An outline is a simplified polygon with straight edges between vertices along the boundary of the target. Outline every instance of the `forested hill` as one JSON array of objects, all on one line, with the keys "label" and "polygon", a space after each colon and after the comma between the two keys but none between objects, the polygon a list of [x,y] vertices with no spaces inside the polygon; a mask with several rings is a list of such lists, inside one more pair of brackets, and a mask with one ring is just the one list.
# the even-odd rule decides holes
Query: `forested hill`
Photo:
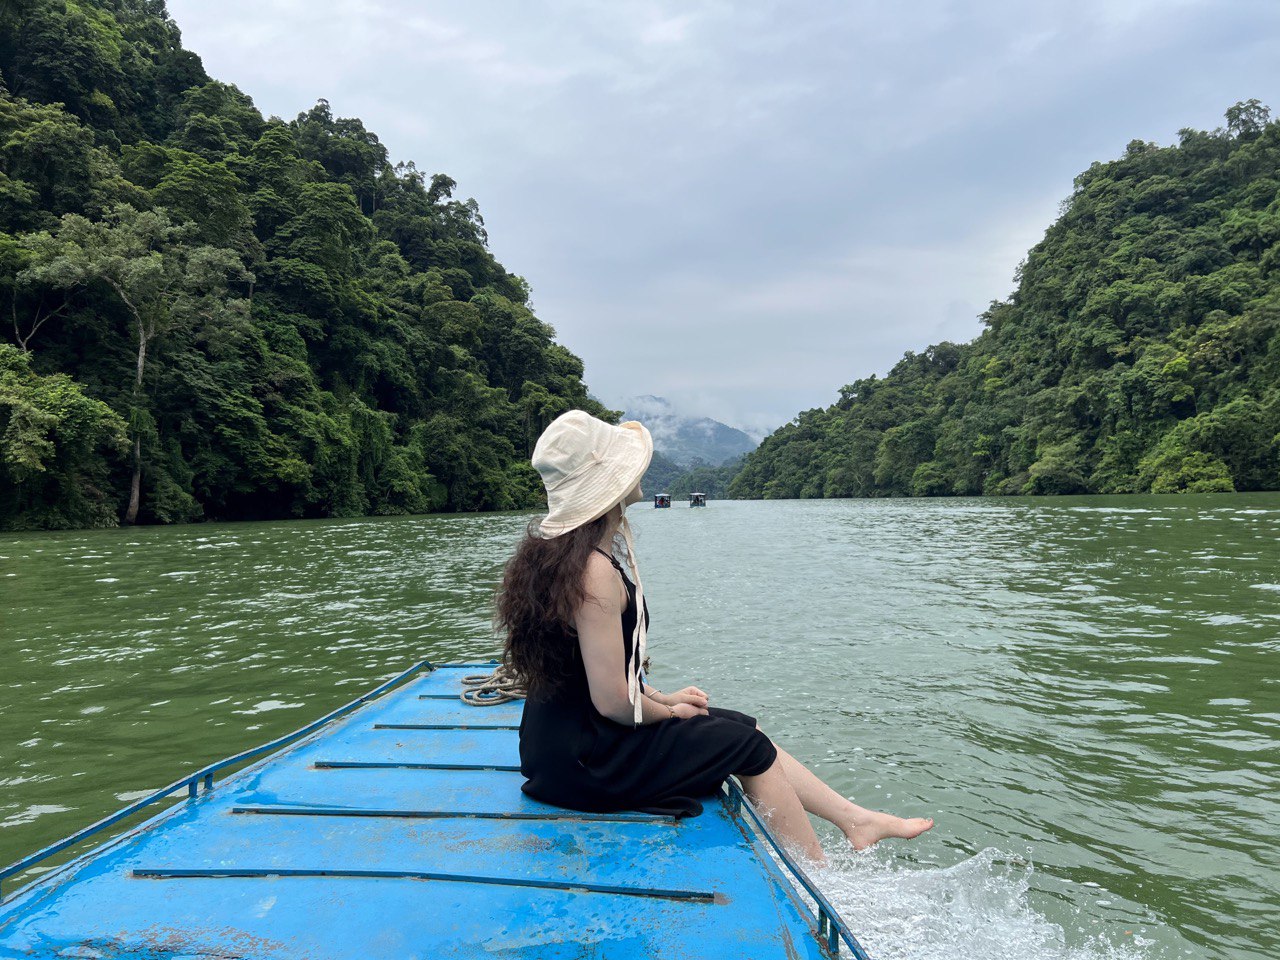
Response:
[{"label": "forested hill", "polygon": [[290,122],[264,118],[246,94],[207,75],[158,0],[16,0],[0,8],[0,529],[222,519],[513,508],[536,505],[542,488],[526,457],[548,420],[573,406],[608,414],[585,394],[582,365],[530,311],[528,286],[492,257],[477,204],[453,198],[454,180],[388,161],[388,151],[358,119],[335,119],[325,101]]},{"label": "forested hill", "polygon": [[991,305],[981,335],[969,344],[939,343],[918,354],[909,353],[883,378],[873,376],[844,387],[834,405],[805,412],[762,442],[730,486],[734,496],[756,498],[987,494],[1042,494],[1257,490],[1280,488],[1280,126],[1256,100],[1229,109],[1225,131],[1182,130],[1177,147],[1133,141],[1119,160],[1095,164],[1079,176],[1058,220],[1028,255],[1011,298]]}]

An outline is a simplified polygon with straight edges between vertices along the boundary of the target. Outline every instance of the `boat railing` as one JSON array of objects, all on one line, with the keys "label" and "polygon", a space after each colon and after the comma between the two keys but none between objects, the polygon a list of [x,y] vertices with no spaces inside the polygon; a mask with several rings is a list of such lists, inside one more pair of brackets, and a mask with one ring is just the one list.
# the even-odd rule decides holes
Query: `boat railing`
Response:
[{"label": "boat railing", "polygon": [[745,811],[754,822],[760,834],[767,840],[779,859],[790,872],[798,883],[814,901],[817,920],[817,939],[834,958],[840,955],[840,940],[845,943],[855,960],[870,960],[869,955],[827,899],[793,856],[784,849],[768,826],[764,819],[751,803],[735,780],[731,778],[726,781],[726,792],[731,811],[738,813]]},{"label": "boat railing", "polygon": [[[286,745],[341,717],[421,671],[435,669],[430,661],[423,660],[368,692],[322,717],[290,733],[269,742],[215,762],[136,801],[108,816],[0,870],[0,898],[3,898],[3,883],[44,860],[124,820],[185,787],[190,799],[197,797],[202,787],[205,793],[214,789],[214,773]],[[458,665],[492,667],[492,663]]]}]

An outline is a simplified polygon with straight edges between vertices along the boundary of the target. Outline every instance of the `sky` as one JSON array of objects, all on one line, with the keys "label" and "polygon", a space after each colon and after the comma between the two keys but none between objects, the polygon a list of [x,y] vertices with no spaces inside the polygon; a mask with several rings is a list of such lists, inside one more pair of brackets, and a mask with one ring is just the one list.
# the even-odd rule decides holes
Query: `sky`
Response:
[{"label": "sky", "polygon": [[888,370],[906,351],[977,336],[986,305],[1011,294],[1018,264],[1053,221],[1076,176],[1093,162],[1117,158],[1133,138],[1170,145],[1181,128],[1215,129],[1232,103],[1255,97],[1278,108],[1280,5],[1272,0],[967,0],[758,2],[531,0],[169,0],[170,12],[212,76],[246,91],[264,113],[290,119],[324,97],[338,116],[359,116],[398,160],[454,177],[461,198],[477,198],[496,258],[531,284],[535,311],[584,362],[591,393],[618,409],[633,395],[662,395],[688,416],[710,416],[761,436],[809,408],[833,403],[842,384]]}]

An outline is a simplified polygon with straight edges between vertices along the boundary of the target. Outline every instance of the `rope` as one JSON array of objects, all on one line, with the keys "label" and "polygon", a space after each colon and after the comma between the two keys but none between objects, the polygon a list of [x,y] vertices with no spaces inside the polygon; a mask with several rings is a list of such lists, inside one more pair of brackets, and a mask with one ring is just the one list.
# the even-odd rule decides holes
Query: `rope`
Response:
[{"label": "rope", "polygon": [[481,674],[464,676],[461,681],[464,686],[461,696],[463,702],[472,706],[486,706],[499,704],[525,698],[526,690],[524,683],[508,672],[505,665],[500,665],[490,674]]}]

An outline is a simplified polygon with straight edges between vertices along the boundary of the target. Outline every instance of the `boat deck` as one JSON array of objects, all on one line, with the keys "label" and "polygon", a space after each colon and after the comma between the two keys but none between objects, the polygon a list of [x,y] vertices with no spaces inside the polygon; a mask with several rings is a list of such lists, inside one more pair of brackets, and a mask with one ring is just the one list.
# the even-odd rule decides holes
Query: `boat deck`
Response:
[{"label": "boat deck", "polygon": [[[0,957],[224,959],[237,958],[457,958],[830,957],[838,938],[865,957],[821,896],[814,914],[765,847],[771,841],[735,789],[706,804],[704,815],[680,821],[641,813],[584,814],[540,804],[521,793],[517,741],[522,702],[476,708],[460,701],[461,679],[477,665],[438,666],[297,735],[290,743],[217,783],[203,770],[165,790],[189,789],[189,798],[32,882],[0,903]],[[35,860],[30,857],[0,875],[8,878]]]}]

